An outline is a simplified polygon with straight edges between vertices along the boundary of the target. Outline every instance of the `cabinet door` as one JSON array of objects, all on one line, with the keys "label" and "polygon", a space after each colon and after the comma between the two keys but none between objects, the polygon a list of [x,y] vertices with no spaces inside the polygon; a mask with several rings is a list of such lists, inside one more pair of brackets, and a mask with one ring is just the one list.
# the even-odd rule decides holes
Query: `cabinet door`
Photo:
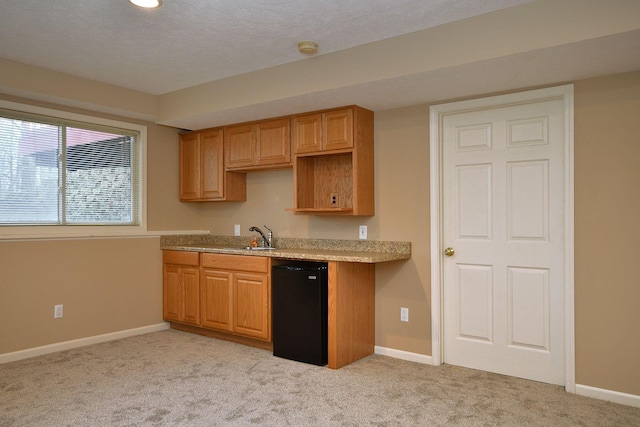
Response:
[{"label": "cabinet door", "polygon": [[179,200],[195,200],[200,198],[200,168],[201,164],[200,159],[200,142],[198,133],[188,133],[180,136],[179,149],[180,185],[180,189]]},{"label": "cabinet door", "polygon": [[323,113],[323,125],[324,137],[322,143],[322,150],[332,150],[353,148],[353,114],[352,109],[339,110]]},{"label": "cabinet door", "polygon": [[224,169],[223,146],[223,139],[222,130],[218,129],[215,130],[205,131],[200,134],[201,168],[200,186],[201,190],[200,198],[205,199],[218,199],[224,197]]},{"label": "cabinet door", "polygon": [[256,165],[286,165],[291,163],[290,121],[289,117],[284,119],[272,120],[256,124]]},{"label": "cabinet door", "polygon": [[233,329],[235,333],[247,336],[268,340],[271,338],[269,293],[269,283],[267,275],[244,273],[235,273],[233,277],[233,299],[234,303],[233,312]]},{"label": "cabinet door", "polygon": [[255,165],[255,133],[253,124],[231,126],[224,128],[225,154],[226,158],[225,167],[230,168],[248,167]]},{"label": "cabinet door", "polygon": [[196,267],[189,267],[170,264],[163,264],[163,316],[164,320],[188,323],[196,325],[200,325],[199,306],[199,269]]},{"label": "cabinet door", "polygon": [[322,127],[322,114],[316,113],[317,114],[312,114],[297,116],[293,117],[293,138],[294,152],[297,154],[321,151]]},{"label": "cabinet door", "polygon": [[167,321],[180,321],[181,292],[180,291],[180,269],[177,265],[163,264],[163,319]]},{"label": "cabinet door", "polygon": [[201,285],[201,325],[205,327],[226,331],[232,331],[232,323],[231,319],[232,307],[232,274],[228,272],[207,270],[203,270]]},{"label": "cabinet door", "polygon": [[184,322],[196,325],[200,325],[200,292],[199,269],[190,267],[180,267],[180,276],[182,287],[182,295],[183,299],[182,316],[180,320]]}]

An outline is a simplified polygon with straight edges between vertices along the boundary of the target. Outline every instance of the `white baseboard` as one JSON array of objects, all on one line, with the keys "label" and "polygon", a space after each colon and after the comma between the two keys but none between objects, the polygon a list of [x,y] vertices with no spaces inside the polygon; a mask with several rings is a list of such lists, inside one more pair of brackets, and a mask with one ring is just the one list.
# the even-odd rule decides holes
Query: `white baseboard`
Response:
[{"label": "white baseboard", "polygon": [[163,322],[158,324],[111,333],[62,342],[4,354],[0,354],[0,364],[6,363],[29,358],[56,352],[119,339],[133,336],[156,332],[169,329],[169,323]]},{"label": "white baseboard", "polygon": [[584,385],[576,384],[576,394],[579,395],[608,401],[629,406],[640,408],[640,396],[613,391]]},{"label": "white baseboard", "polygon": [[408,361],[431,365],[432,363],[432,357],[427,355],[410,352],[377,346],[375,346],[374,349],[375,354],[377,354],[391,357]]}]

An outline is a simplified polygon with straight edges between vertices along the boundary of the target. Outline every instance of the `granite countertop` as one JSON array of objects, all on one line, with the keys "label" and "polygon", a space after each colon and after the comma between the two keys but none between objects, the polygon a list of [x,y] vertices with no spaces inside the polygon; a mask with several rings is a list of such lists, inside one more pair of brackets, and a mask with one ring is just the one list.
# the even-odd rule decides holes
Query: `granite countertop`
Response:
[{"label": "granite countertop", "polygon": [[162,236],[160,242],[162,250],[171,250],[269,257],[287,259],[311,260],[316,261],[335,261],[369,263],[375,263],[407,259],[411,258],[411,242],[398,242],[359,240],[300,239],[286,238],[274,238],[274,250],[250,250],[244,249],[248,244],[249,237],[212,236],[208,235],[174,235],[172,236]]}]

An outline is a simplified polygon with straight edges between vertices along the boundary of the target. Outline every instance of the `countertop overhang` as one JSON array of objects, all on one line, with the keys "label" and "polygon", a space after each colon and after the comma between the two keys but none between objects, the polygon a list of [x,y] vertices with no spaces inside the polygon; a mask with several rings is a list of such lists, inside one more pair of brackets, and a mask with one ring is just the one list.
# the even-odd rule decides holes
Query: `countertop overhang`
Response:
[{"label": "countertop overhang", "polygon": [[238,237],[202,235],[181,235],[179,236],[163,236],[160,241],[162,250],[169,250],[267,257],[286,259],[367,263],[376,263],[411,259],[411,242],[400,242],[357,240],[294,239],[290,238],[274,238],[274,250],[253,250],[245,249],[249,238],[243,237]]}]

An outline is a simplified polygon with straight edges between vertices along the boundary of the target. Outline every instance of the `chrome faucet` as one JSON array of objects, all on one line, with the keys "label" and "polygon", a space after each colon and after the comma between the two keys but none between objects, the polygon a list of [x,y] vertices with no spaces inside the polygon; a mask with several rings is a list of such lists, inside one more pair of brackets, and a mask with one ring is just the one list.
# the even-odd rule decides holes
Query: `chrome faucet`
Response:
[{"label": "chrome faucet", "polygon": [[268,230],[268,234],[266,237],[265,235],[261,229],[255,226],[250,227],[248,231],[254,231],[258,232],[261,236],[263,240],[263,242],[262,246],[265,247],[272,247],[272,245],[273,233],[271,229],[265,225],[263,226]]}]

